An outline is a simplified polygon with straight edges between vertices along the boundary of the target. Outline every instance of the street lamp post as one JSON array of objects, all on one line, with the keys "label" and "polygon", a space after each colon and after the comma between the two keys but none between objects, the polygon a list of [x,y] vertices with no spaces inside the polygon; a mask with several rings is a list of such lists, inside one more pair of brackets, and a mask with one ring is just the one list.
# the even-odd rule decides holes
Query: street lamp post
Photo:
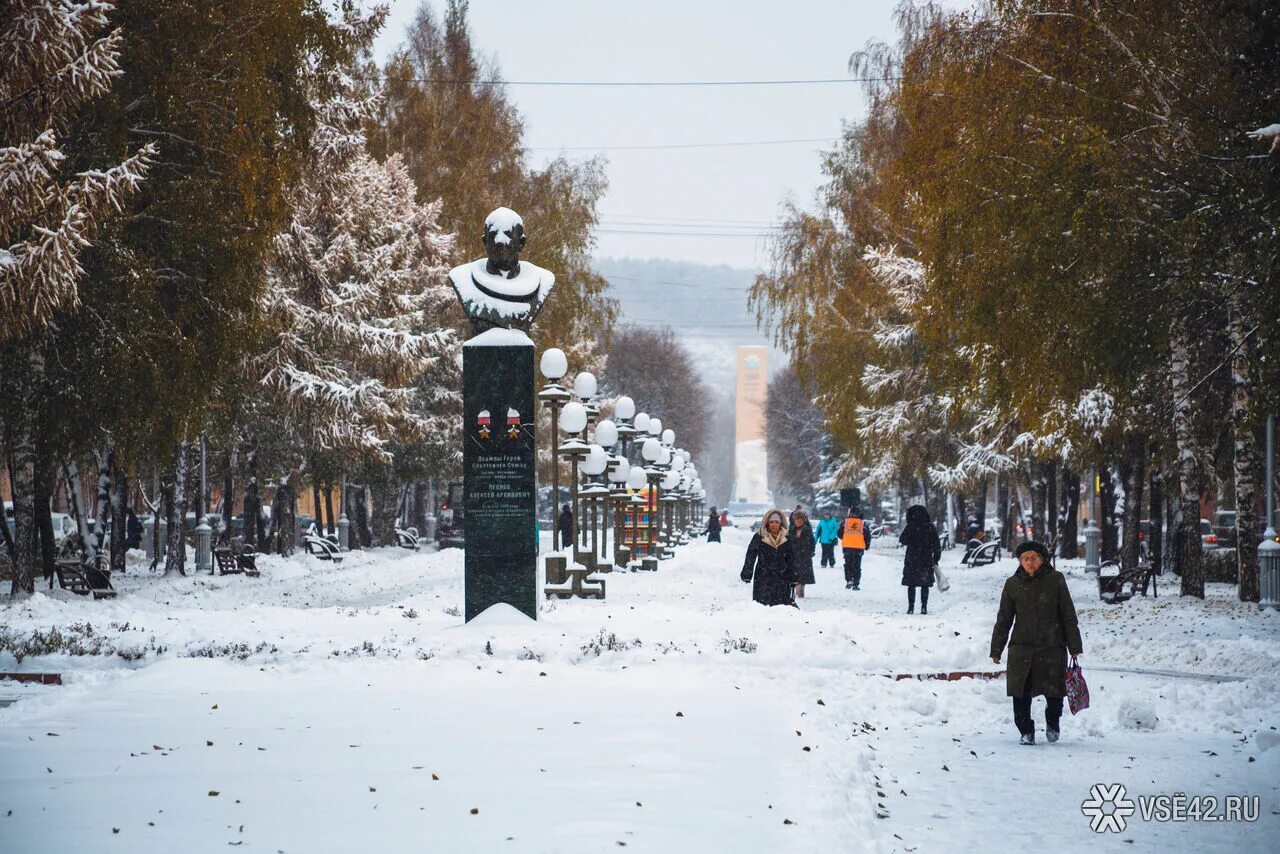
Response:
[{"label": "street lamp post", "polygon": [[659,548],[659,559],[668,559],[674,556],[674,549],[678,542],[678,533],[675,529],[674,520],[674,507],[678,500],[677,491],[680,480],[679,473],[667,468],[662,474],[661,486],[663,491],[660,501],[665,507],[667,519],[663,530],[666,548],[661,542]]},{"label": "street lamp post", "polygon": [[567,373],[567,360],[564,353],[558,348],[551,348],[543,352],[540,361],[540,371],[549,382],[538,394],[538,399],[550,409],[551,429],[552,492],[551,499],[551,515],[554,541],[556,535],[556,525],[559,509],[559,436],[558,425],[560,409],[570,400],[570,394],[559,382]]},{"label": "street lamp post", "polygon": [[[631,506],[633,521],[631,533],[628,539],[629,552],[634,553],[635,549],[630,549],[630,544],[638,542],[638,521],[641,507],[647,505],[647,499],[641,495],[647,485],[647,476],[643,466],[635,465],[629,469],[626,482],[626,486],[629,493],[627,501]],[[633,561],[631,567],[634,571],[637,562]]]},{"label": "street lamp post", "polygon": [[[659,486],[663,473],[658,464],[663,452],[659,440],[651,435],[642,444],[641,454],[647,464],[645,470],[649,491],[646,502],[648,513],[648,546],[645,564],[646,568],[657,569],[657,542],[660,526]],[[652,418],[651,424],[657,420]]]},{"label": "street lamp post", "polygon": [[585,499],[584,513],[588,506],[590,510],[589,536],[588,542],[591,558],[590,566],[603,572],[611,571],[611,563],[600,559],[600,544],[601,536],[598,513],[601,498],[609,495],[609,488],[600,480],[608,465],[608,456],[600,444],[594,443],[588,446],[588,452],[580,467],[588,480],[580,491],[580,497]]},{"label": "street lamp post", "polygon": [[620,454],[614,454],[610,456],[607,478],[610,486],[609,505],[612,510],[612,554],[614,565],[618,567],[627,567],[630,562],[630,549],[625,540],[624,525],[625,521],[624,510],[629,498],[626,484],[628,479],[630,466],[625,457]]},{"label": "street lamp post", "polygon": [[612,491],[610,474],[615,466],[614,449],[618,442],[619,430],[611,419],[603,419],[595,426],[594,441],[604,449],[606,467],[602,481],[608,494],[601,497],[601,537],[598,554],[603,559],[612,563],[612,554],[609,547],[610,533],[614,527],[609,521]]},{"label": "street lamp post", "polygon": [[[587,416],[587,429],[593,428],[599,414],[598,408],[594,402],[594,398],[597,391],[597,383],[593,374],[584,371],[579,373],[575,378],[573,386],[574,393],[581,401]],[[582,535],[577,538],[579,548],[585,547],[587,543],[585,537],[588,530],[584,527],[579,529]],[[576,506],[573,511],[578,512]]]},{"label": "street lamp post", "polygon": [[617,428],[620,454],[629,461],[630,444],[636,433],[636,429],[633,425],[632,421],[636,415],[635,402],[628,396],[622,396],[615,401],[613,419]]},{"label": "street lamp post", "polygon": [[564,405],[560,422],[561,429],[570,437],[560,445],[560,455],[570,460],[571,466],[571,510],[573,518],[569,544],[574,562],[579,562],[577,545],[578,537],[577,533],[582,523],[579,504],[578,473],[579,464],[586,456],[589,446],[578,436],[587,428],[587,414],[584,406],[577,402],[570,402]]},{"label": "street lamp post", "polygon": [[[641,412],[635,416],[633,423],[635,431],[634,438],[637,444],[636,449],[637,455],[642,448],[643,443],[648,436],[649,425],[652,419],[647,413]],[[636,463],[641,462],[642,458],[631,457],[631,462]]]}]

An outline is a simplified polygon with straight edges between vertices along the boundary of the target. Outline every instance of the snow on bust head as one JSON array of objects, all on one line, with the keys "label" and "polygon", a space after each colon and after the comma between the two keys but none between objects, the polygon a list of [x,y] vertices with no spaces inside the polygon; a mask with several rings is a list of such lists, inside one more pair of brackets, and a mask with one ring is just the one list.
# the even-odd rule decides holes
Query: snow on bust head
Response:
[{"label": "snow on bust head", "polygon": [[523,221],[519,214],[507,207],[498,207],[485,218],[485,229],[486,237],[493,233],[495,241],[502,243],[510,243],[517,228],[523,233],[524,225]]},{"label": "snow on bust head", "polygon": [[529,262],[520,260],[519,256],[527,241],[523,220],[514,210],[500,206],[486,217],[484,232],[485,257],[459,266],[450,271],[450,280],[476,334],[495,328],[518,329],[526,333],[548,296],[555,280],[552,273]]}]

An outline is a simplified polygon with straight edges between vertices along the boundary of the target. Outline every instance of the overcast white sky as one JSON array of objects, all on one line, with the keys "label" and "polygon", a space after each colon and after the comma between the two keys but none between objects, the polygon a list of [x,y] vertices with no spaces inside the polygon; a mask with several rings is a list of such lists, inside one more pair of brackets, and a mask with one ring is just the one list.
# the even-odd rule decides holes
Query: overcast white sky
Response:
[{"label": "overcast white sky", "polygon": [[[819,153],[839,136],[842,120],[859,119],[864,109],[859,83],[817,85],[709,87],[548,87],[512,85],[508,91],[527,122],[525,139],[537,166],[563,148],[572,158],[588,158],[596,147],[821,139],[825,142],[697,149],[606,151],[610,189],[602,204],[597,256],[659,257],[748,268],[763,267],[768,260],[763,231],[777,220],[780,203],[790,197],[808,205],[821,181]],[[474,44],[498,60],[503,77],[510,81],[704,81],[844,78],[850,54],[872,39],[893,40],[895,0],[764,2],[760,0],[639,0],[552,0],[537,4],[518,4],[505,0],[472,0],[470,15]],[[381,61],[398,45],[422,0],[393,0],[389,22],[375,49]]]}]

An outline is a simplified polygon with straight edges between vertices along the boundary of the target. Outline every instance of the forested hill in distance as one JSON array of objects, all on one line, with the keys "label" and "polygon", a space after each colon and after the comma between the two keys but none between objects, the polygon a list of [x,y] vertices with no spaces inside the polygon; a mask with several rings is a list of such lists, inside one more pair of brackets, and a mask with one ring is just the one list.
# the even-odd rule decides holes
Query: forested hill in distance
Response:
[{"label": "forested hill in distance", "polygon": [[[708,265],[664,259],[598,258],[593,267],[610,282],[609,296],[619,302],[619,322],[654,328],[669,326],[698,362],[705,380],[717,391],[731,391],[734,379],[736,347],[744,345],[769,345],[766,336],[757,329],[754,316],[747,306],[747,294],[758,271],[721,265]],[[771,373],[785,365],[785,355],[774,348],[770,354]]]}]

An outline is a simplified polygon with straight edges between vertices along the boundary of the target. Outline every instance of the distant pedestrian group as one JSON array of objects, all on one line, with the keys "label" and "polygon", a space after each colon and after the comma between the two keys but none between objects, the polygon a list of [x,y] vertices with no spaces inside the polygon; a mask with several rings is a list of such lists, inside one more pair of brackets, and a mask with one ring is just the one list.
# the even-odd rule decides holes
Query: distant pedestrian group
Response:
[{"label": "distant pedestrian group", "polygon": [[[1004,582],[990,646],[991,662],[999,664],[1007,646],[1009,657],[1006,678],[1006,694],[1012,698],[1014,721],[1023,745],[1035,745],[1035,729],[1030,707],[1035,696],[1045,696],[1046,739],[1051,743],[1059,740],[1069,655],[1073,663],[1082,653],[1082,641],[1074,605],[1064,576],[1051,566],[1049,549],[1037,542],[1027,541],[1017,546],[1018,569]],[[818,546],[822,547],[821,567],[835,566],[834,548],[837,543],[842,547],[847,590],[860,590],[862,558],[872,541],[863,516],[855,505],[838,524],[828,509],[815,529],[802,508],[796,508],[788,521],[782,510],[770,509],[763,517],[759,530],[750,541],[741,573],[742,582],[751,583],[754,601],[766,605],[795,605],[815,579],[812,561]],[[938,530],[925,506],[915,505],[907,509],[905,526],[898,539],[904,550],[901,584],[907,588],[907,614],[914,614],[918,595],[921,615],[928,615],[929,592],[939,581],[944,592],[949,586],[939,569],[942,548]],[[969,517],[966,534],[972,532],[979,520]],[[717,518],[713,507],[707,536]]]}]

